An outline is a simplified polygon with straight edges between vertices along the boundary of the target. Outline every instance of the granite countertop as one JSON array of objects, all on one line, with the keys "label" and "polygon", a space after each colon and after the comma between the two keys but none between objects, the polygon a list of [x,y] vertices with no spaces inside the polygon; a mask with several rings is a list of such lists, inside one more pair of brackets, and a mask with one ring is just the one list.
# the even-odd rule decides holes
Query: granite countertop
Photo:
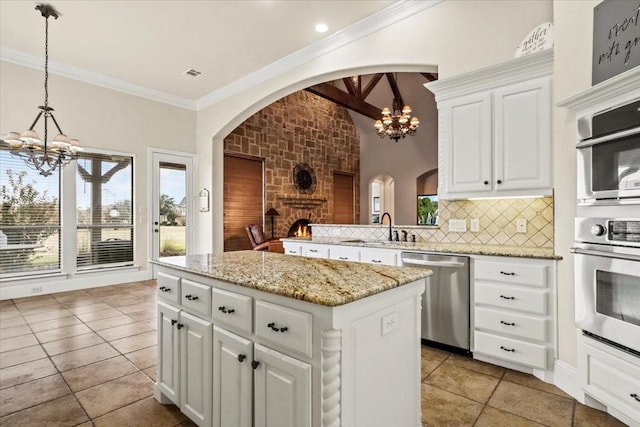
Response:
[{"label": "granite countertop", "polygon": [[292,256],[262,251],[238,251],[218,254],[191,255],[161,258],[149,261],[152,263],[270,293],[327,306],[340,306],[432,275],[432,270],[406,267],[395,267]]},{"label": "granite countertop", "polygon": [[558,260],[563,258],[554,254],[553,249],[549,248],[536,248],[515,246],[499,245],[462,244],[454,243],[424,242],[418,242],[372,241],[363,240],[355,238],[313,238],[313,239],[305,238],[282,238],[281,241],[300,241],[309,243],[328,244],[347,246],[381,248],[408,251],[418,251],[463,254],[469,254],[493,256],[521,257],[530,258]]}]

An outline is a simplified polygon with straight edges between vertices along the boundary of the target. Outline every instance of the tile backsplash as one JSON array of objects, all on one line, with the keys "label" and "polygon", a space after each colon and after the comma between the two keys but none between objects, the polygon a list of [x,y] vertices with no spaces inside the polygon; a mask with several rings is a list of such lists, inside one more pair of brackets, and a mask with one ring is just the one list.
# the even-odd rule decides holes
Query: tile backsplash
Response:
[{"label": "tile backsplash", "polygon": [[[406,230],[410,235],[415,233],[417,241],[468,244],[498,245],[553,249],[553,197],[542,197],[540,198],[522,198],[448,201],[442,200],[439,203],[438,226],[394,226],[393,230]],[[323,237],[356,238],[368,240],[388,239],[388,227],[372,225],[336,225],[314,224],[312,228],[313,237]],[[465,220],[466,232],[457,232],[449,231],[449,222],[452,219]],[[516,223],[518,219],[526,219],[526,233],[516,233]],[[477,232],[470,231],[471,219],[479,219],[479,228]]]}]

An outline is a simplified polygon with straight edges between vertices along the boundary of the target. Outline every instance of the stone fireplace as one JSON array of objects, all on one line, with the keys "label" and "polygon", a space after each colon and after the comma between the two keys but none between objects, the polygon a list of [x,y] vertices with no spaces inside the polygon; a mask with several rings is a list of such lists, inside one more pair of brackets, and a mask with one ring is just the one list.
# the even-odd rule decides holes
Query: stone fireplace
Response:
[{"label": "stone fireplace", "polygon": [[310,220],[302,218],[295,221],[290,227],[288,231],[287,237],[310,237],[311,233]]}]

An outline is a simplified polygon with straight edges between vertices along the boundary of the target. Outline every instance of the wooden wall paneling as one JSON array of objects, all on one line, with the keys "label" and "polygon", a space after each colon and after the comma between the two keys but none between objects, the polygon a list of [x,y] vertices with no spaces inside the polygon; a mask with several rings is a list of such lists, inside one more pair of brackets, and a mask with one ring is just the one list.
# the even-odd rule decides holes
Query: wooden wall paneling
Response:
[{"label": "wooden wall paneling", "polygon": [[353,175],[339,172],[333,172],[333,181],[334,223],[339,224],[353,224],[355,220],[354,211],[354,179]]}]

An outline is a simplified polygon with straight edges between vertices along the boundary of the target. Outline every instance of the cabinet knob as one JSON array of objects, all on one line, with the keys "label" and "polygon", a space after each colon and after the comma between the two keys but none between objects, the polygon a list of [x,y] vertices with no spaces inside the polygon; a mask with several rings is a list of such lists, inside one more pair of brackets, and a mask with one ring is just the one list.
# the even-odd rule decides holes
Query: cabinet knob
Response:
[{"label": "cabinet knob", "polygon": [[497,182],[497,184],[502,184],[502,180],[498,179]]},{"label": "cabinet knob", "polygon": [[159,231],[159,229],[155,228],[154,231],[156,233],[160,232]]},{"label": "cabinet knob", "polygon": [[184,325],[180,323],[177,324],[177,329],[182,329],[180,328],[184,327]]},{"label": "cabinet knob", "polygon": [[243,354],[238,354],[237,358],[239,362],[243,362],[246,358],[247,357]]},{"label": "cabinet knob", "polygon": [[511,296],[508,296],[500,295],[500,298],[508,300],[515,300],[515,297]]},{"label": "cabinet knob", "polygon": [[515,352],[515,349],[512,348],[510,349],[503,346],[500,346],[500,349],[507,352]]},{"label": "cabinet knob", "polygon": [[260,364],[260,362],[253,360],[251,363],[251,365],[254,370],[257,369],[257,368]]},{"label": "cabinet knob", "polygon": [[489,185],[489,181],[486,180],[482,183],[485,185]]},{"label": "cabinet knob", "polygon": [[177,320],[173,319],[172,318],[171,323],[172,326],[177,323]]}]

